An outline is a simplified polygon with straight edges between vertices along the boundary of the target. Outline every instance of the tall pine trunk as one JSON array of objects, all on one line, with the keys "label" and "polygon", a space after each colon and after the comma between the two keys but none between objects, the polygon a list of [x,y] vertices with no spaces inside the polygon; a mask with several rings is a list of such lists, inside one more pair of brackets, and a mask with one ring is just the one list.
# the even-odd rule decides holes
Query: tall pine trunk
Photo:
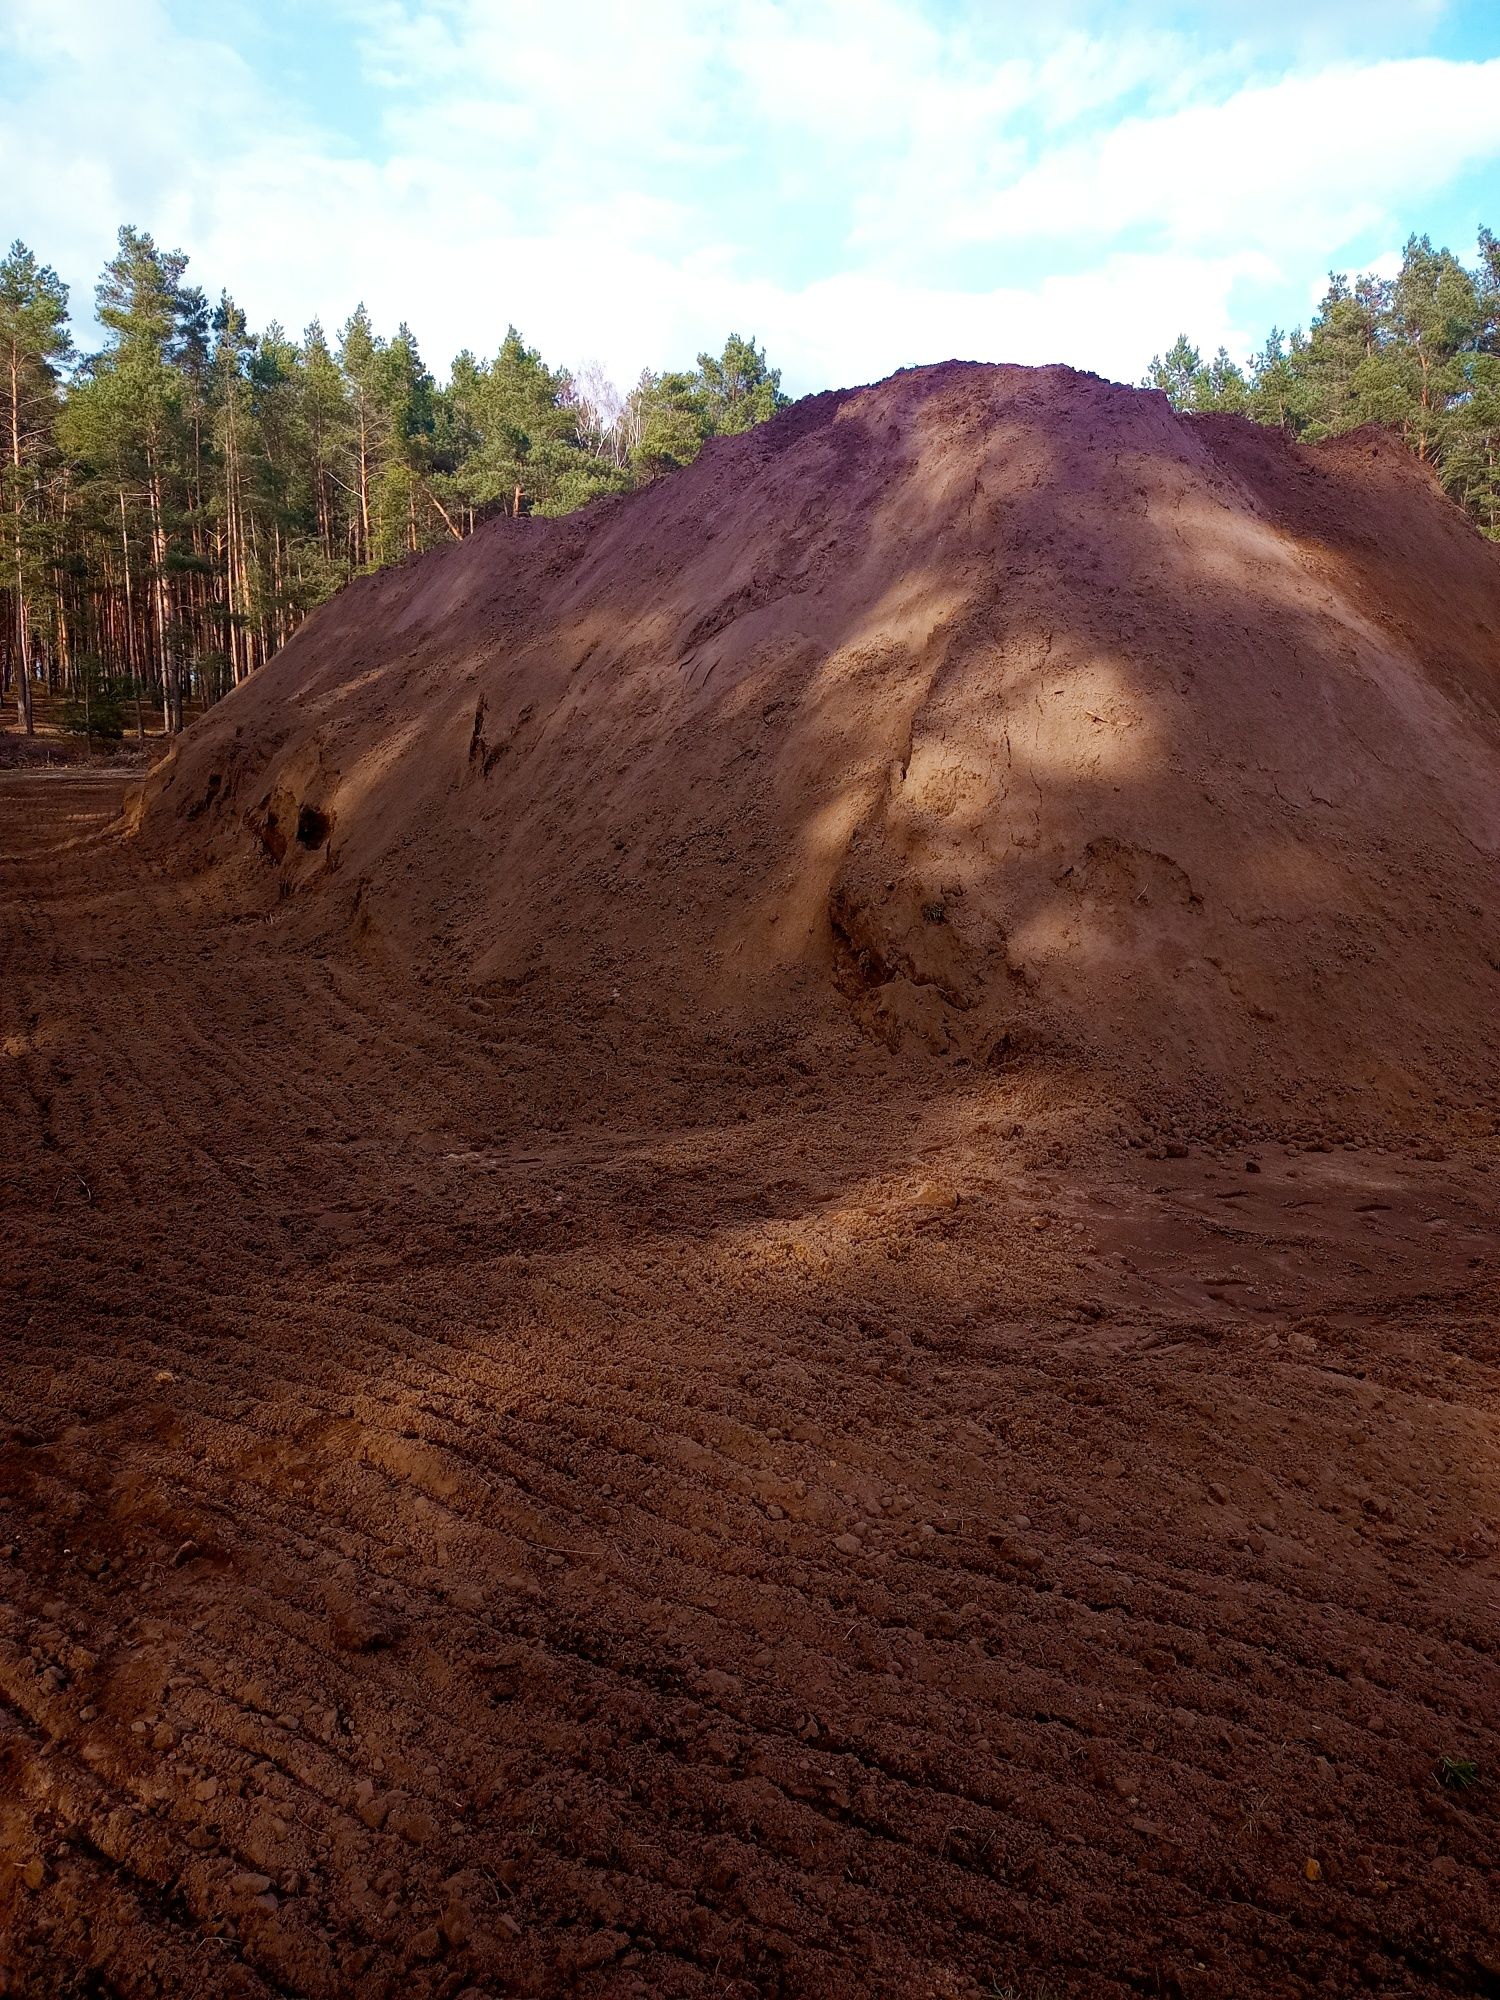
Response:
[{"label": "tall pine trunk", "polygon": [[367,417],[364,398],[362,393],[359,404],[359,478],[360,522],[362,533],[362,548],[359,559],[362,564],[368,564],[370,557],[370,526],[368,484],[368,444]]},{"label": "tall pine trunk", "polygon": [[164,731],[170,736],[181,722],[174,697],[175,674],[169,656],[169,622],[165,562],[166,552],[161,490],[155,445],[148,448],[149,491],[152,559],[152,600],[156,629],[157,652],[161,681]]},{"label": "tall pine trunk", "polygon": [[29,620],[25,589],[22,526],[21,446],[19,422],[19,350],[13,342],[10,353],[10,408],[11,460],[14,483],[13,508],[13,545],[15,577],[17,652],[15,664],[19,716],[28,737],[34,734],[29,647]]},{"label": "tall pine trunk", "polygon": [[145,739],[139,660],[134,650],[134,616],[126,496],[122,485],[118,494],[121,526],[123,586],[125,605],[124,638],[124,659],[133,681],[137,740],[143,744]]}]

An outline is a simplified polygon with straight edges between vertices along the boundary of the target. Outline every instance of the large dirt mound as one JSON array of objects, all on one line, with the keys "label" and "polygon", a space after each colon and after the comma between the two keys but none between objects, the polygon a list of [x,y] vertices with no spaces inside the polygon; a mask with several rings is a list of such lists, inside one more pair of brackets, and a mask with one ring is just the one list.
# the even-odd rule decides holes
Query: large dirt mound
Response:
[{"label": "large dirt mound", "polygon": [[624,989],[666,1023],[815,1023],[974,1063],[1082,1062],[1106,1088],[1353,1123],[1483,1105],[1495,1086],[1490,1031],[1500,993],[1500,550],[1484,542],[1394,440],[1364,432],[1309,451],[1239,419],[1179,419],[1162,398],[1066,370],[948,364],[805,403],[641,495],[562,522],[508,522],[346,591],[191,735],[150,786],[142,830],[213,889],[499,995],[520,990],[555,1019],[600,1018]]},{"label": "large dirt mound", "polygon": [[946,367],[804,406],[633,500],[564,522],[503,525],[339,597],[151,777],[136,840],[117,838],[124,774],[0,772],[0,1912],[0,1987],[7,1995],[432,2000],[483,1993],[583,2000],[1120,2000],[1500,1993],[1495,1884],[1500,1327],[1494,1068],[1499,553],[1483,545],[1395,444],[1366,436],[1315,452],[1066,372]]}]

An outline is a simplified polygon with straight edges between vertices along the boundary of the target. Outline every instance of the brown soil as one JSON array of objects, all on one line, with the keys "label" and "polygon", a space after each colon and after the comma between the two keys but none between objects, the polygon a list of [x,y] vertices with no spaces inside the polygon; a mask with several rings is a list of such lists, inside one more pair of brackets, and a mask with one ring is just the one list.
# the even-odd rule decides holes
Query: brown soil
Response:
[{"label": "brown soil", "polygon": [[1500,563],[1398,450],[1371,436],[1314,451],[1068,373],[947,367],[804,406],[638,498],[564,522],[510,524],[345,593],[184,741],[120,819],[128,779],[90,772],[0,773],[5,1311],[0,1447],[0,1988],[12,1994],[787,1997],[1500,1994],[1495,1051]]}]

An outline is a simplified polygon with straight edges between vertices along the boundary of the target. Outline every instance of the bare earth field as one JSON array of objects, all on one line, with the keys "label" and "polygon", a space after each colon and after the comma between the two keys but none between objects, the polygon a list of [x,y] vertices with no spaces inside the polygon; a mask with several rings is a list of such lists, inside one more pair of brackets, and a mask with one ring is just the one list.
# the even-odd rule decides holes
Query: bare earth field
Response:
[{"label": "bare earth field", "polygon": [[952,364],[806,402],[630,499],[558,521],[509,521],[345,590],[140,779],[92,770],[0,770],[0,1987],[7,1995],[465,2000],[1098,2000],[1500,1993],[1500,560],[1411,456],[1376,432],[1314,448],[1075,373]]},{"label": "bare earth field", "polygon": [[[605,1125],[552,1118],[523,1027],[280,941],[274,928],[198,918],[104,828],[125,780],[64,774],[2,776],[6,1344],[0,1386],[0,1958],[10,1994],[1178,1995],[1497,1992],[1497,1235],[1489,1161],[1379,1150],[1083,1150],[1038,1090],[855,1054],[823,1074],[753,1070],[690,1118]],[[1472,1790],[1438,1782],[1444,1755],[1479,1765]]]}]

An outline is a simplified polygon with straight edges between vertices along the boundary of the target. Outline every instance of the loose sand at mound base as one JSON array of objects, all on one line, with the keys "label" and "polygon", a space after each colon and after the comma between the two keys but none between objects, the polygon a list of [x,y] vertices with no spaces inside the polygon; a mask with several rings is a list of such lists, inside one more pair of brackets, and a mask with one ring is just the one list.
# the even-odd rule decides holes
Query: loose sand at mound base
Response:
[{"label": "loose sand at mound base", "polygon": [[1065,372],[948,367],[802,406],[634,500],[563,522],[507,524],[345,593],[188,737],[121,819],[128,781],[80,772],[0,773],[5,1292],[0,1445],[0,1990],[23,1995],[790,1996],[826,2000],[1500,1993],[1495,1087],[1498,560],[1398,451],[1369,436],[1314,451]]}]

